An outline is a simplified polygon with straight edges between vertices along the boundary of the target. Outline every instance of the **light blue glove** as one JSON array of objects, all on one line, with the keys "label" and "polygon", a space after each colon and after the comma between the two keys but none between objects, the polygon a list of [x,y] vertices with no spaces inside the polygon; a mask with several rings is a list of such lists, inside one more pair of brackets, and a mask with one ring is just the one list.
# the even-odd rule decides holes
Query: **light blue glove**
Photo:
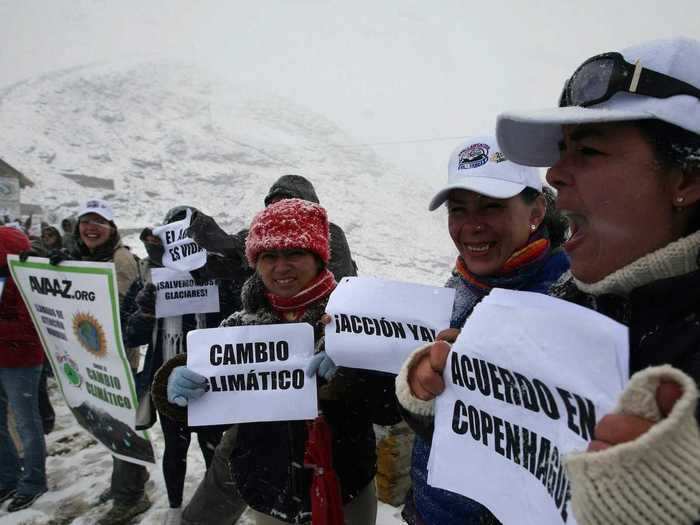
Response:
[{"label": "light blue glove", "polygon": [[338,369],[336,365],[324,350],[314,355],[309,364],[306,371],[307,376],[311,377],[317,373],[327,381],[330,381],[335,375]]},{"label": "light blue glove", "polygon": [[167,398],[170,403],[183,407],[187,406],[188,402],[200,398],[203,394],[209,390],[207,378],[189,369],[185,366],[178,366],[173,369],[168,379],[167,390]]}]

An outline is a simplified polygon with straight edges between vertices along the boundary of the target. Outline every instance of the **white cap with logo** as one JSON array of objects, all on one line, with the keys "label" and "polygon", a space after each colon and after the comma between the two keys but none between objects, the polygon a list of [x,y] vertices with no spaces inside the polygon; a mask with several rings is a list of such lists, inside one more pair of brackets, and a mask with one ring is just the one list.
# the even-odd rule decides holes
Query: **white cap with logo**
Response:
[{"label": "white cap with logo", "polygon": [[[700,135],[700,98],[687,94],[680,94],[658,98],[620,90],[607,100],[584,107],[578,106],[559,107],[546,110],[502,113],[497,120],[497,137],[506,155],[515,162],[526,165],[546,167],[555,164],[559,158],[559,143],[563,138],[561,126],[568,124],[585,124],[656,119],[670,123]],[[700,40],[679,37],[673,39],[652,41],[623,50],[621,54],[628,63],[637,64],[641,77],[646,69],[669,76],[700,90]]]},{"label": "white cap with logo", "polygon": [[114,215],[111,206],[106,201],[99,199],[89,199],[85,204],[78,214],[78,218],[88,214],[93,213],[98,215],[111,222],[113,221]]},{"label": "white cap with logo", "polygon": [[448,166],[448,178],[447,185],[438,192],[432,199],[429,205],[429,210],[433,211],[447,200],[449,192],[456,189],[468,190],[491,197],[505,199],[517,195],[527,187],[542,192],[542,183],[538,169],[516,164],[508,160],[501,151],[494,137],[490,136],[470,137],[458,146],[451,155]]}]

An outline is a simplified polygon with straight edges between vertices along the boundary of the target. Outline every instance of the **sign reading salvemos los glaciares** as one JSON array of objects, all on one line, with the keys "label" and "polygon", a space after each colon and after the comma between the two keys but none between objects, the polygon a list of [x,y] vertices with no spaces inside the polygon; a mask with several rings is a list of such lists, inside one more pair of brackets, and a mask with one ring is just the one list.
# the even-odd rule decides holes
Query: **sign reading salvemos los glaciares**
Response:
[{"label": "sign reading salvemos los glaciares", "polygon": [[455,293],[453,289],[392,281],[369,277],[347,277],[341,281],[331,295],[326,310],[330,314],[332,321],[325,329],[325,348],[336,364],[342,366],[397,373],[410,353],[423,344],[434,341],[438,332],[449,327]]},{"label": "sign reading salvemos los glaciares", "polygon": [[202,248],[192,239],[186,235],[186,231],[190,226],[192,211],[188,208],[184,219],[160,226],[153,229],[153,234],[160,238],[164,248],[164,253],[162,258],[162,262],[165,267],[170,268],[177,271],[186,272],[200,268],[206,264],[207,256],[207,252]]},{"label": "sign reading salvemos los glaciares", "polygon": [[156,288],[156,317],[158,318],[197,313],[219,312],[219,288],[215,281],[209,281],[201,285],[197,284],[188,272],[180,272],[167,268],[153,268],[151,272],[153,284]]},{"label": "sign reading salvemos los glaciares", "polygon": [[28,308],[67,405],[81,425],[116,456],[127,461],[138,463],[155,463],[154,453],[147,433],[133,430],[138,402],[131,373],[122,343],[115,269],[113,263],[70,262],[56,266],[48,264],[47,259],[31,258],[26,262],[20,262],[16,256],[10,256],[8,260],[12,276]]},{"label": "sign reading salvemos los glaciares", "polygon": [[475,308],[450,352],[444,373],[446,389],[436,400],[435,428],[429,461],[428,484],[462,494],[483,504],[502,522],[529,525],[554,525],[576,523],[569,504],[570,491],[562,456],[574,450],[585,450],[598,420],[612,410],[628,378],[628,347],[626,327],[588,309],[540,294],[496,289]]},{"label": "sign reading salvemos los glaciares", "polygon": [[314,334],[311,325],[304,323],[288,323],[284,324],[218,328],[190,331],[187,337],[187,367],[208,378],[209,390],[203,397],[188,404],[188,423],[192,426],[254,422],[314,419],[318,412],[316,379],[307,377],[305,371],[314,352]]}]

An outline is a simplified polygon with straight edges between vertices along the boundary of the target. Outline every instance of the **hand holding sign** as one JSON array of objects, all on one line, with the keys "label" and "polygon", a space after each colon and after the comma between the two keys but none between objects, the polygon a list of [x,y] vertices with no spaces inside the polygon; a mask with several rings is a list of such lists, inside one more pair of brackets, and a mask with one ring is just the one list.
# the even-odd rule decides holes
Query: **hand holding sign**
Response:
[{"label": "hand holding sign", "polygon": [[[612,446],[633,441],[651,429],[657,422],[639,416],[620,414],[608,414],[602,418],[595,429],[595,439],[588,445],[588,451],[593,452],[606,449]],[[681,386],[674,382],[662,381],[656,391],[656,400],[659,411],[665,418],[683,393]]]},{"label": "hand holding sign", "polygon": [[208,389],[208,385],[207,378],[191,370],[184,366],[179,366],[174,368],[168,379],[167,390],[167,398],[170,403],[183,407],[187,406],[190,400],[199,399]]},{"label": "hand holding sign", "polygon": [[437,341],[424,350],[417,358],[408,373],[408,380],[411,390],[416,397],[424,401],[429,401],[433,399],[443,392],[445,388],[445,383],[443,379],[443,371],[446,365],[448,355],[450,351],[450,345],[443,341]]},{"label": "hand holding sign", "polygon": [[162,260],[164,266],[174,270],[186,272],[200,268],[206,264],[207,258],[207,252],[203,249],[193,240],[187,236],[186,232],[190,225],[192,210],[188,208],[186,212],[186,217],[182,220],[173,222],[153,229],[153,234],[160,238],[164,247],[164,252]]},{"label": "hand holding sign", "polygon": [[[423,382],[411,387],[429,396],[443,390],[435,402],[435,428],[428,466],[428,484],[464,495],[486,506],[501,522],[528,525],[575,523],[570,507],[570,485],[562,456],[574,450],[584,450],[592,439],[599,415],[611,412],[628,376],[628,337],[626,328],[590,310],[539,294],[495,289],[473,311],[444,362],[445,343],[435,343],[416,369]],[[433,370],[443,370],[444,387],[433,380]],[[501,486],[518,487],[515,491],[498,490]],[[465,468],[477,474],[473,476],[465,475]]]}]

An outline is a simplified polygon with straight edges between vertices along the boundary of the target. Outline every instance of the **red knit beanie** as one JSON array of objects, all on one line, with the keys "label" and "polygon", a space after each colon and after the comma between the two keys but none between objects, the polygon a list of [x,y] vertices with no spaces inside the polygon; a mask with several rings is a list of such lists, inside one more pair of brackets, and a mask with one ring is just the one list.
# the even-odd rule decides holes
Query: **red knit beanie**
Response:
[{"label": "red knit beanie", "polygon": [[255,267],[258,255],[264,251],[295,249],[303,249],[317,254],[326,265],[330,259],[329,236],[329,225],[325,209],[319,205],[311,202],[299,199],[284,199],[269,206],[255,216],[251,224],[246,241],[246,256],[251,267]]}]

